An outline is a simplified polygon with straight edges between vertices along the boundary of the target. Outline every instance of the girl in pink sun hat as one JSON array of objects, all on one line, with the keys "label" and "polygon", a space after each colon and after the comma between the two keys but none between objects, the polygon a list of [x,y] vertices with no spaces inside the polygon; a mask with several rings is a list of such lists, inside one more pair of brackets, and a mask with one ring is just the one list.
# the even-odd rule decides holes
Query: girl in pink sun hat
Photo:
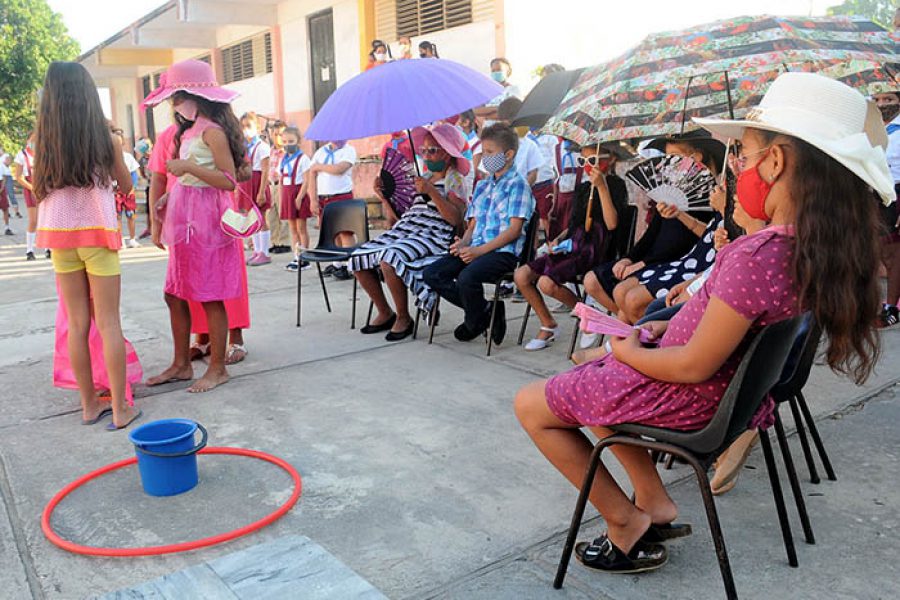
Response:
[{"label": "girl in pink sun hat", "polygon": [[202,61],[190,60],[175,64],[167,71],[165,82],[144,100],[144,106],[154,106],[167,99],[171,101],[175,114],[174,152],[166,163],[166,171],[178,179],[169,191],[161,237],[169,253],[165,290],[166,302],[169,306],[174,348],[173,362],[165,371],[147,381],[148,385],[193,379],[190,357],[190,335],[192,320],[188,302],[201,302],[209,332],[209,361],[206,373],[189,388],[189,392],[206,392],[227,381],[226,354],[228,323],[225,301],[239,298],[244,293],[243,258],[239,243],[221,229],[220,220],[225,210],[232,208],[238,173],[246,174],[245,151],[239,123],[229,104],[238,94],[218,86],[211,67]]}]

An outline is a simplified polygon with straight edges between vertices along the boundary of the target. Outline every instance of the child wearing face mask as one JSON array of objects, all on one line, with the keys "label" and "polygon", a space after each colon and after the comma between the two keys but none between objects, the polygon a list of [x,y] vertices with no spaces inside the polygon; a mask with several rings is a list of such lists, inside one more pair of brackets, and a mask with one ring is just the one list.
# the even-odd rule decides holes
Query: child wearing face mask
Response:
[{"label": "child wearing face mask", "polygon": [[[482,132],[482,165],[490,176],[478,182],[466,214],[467,227],[465,233],[450,246],[450,254],[426,268],[423,275],[426,283],[442,297],[465,311],[465,320],[454,330],[454,336],[461,341],[470,341],[485,332],[489,323],[492,306],[484,299],[483,284],[496,281],[497,277],[514,269],[525,242],[525,225],[535,209],[535,202],[530,187],[513,166],[519,140],[515,131],[504,125],[492,125]],[[489,332],[495,344],[501,344],[506,332],[505,307],[501,301],[497,306],[494,330]]]},{"label": "child wearing face mask", "polygon": [[411,39],[407,36],[402,36],[398,40],[398,44],[400,49],[400,53],[399,60],[412,59],[412,46]]},{"label": "child wearing face mask", "polygon": [[[245,211],[250,209],[250,202],[255,202],[264,215],[271,206],[271,193],[265,176],[269,170],[269,158],[271,154],[271,148],[269,144],[261,139],[258,132],[257,115],[253,112],[249,112],[242,115],[240,121],[248,157],[252,173],[250,179],[240,182],[236,192],[238,208]],[[271,263],[270,252],[271,233],[265,219],[263,218],[261,230],[252,236],[253,254],[247,261],[247,266],[261,266]]]},{"label": "child wearing face mask", "polygon": [[308,193],[308,184],[305,176],[311,165],[311,160],[300,150],[300,131],[295,127],[287,127],[282,134],[284,145],[284,155],[280,162],[281,193],[281,218],[288,221],[291,233],[294,258],[292,262],[285,266],[286,270],[294,272],[300,269],[306,269],[311,265],[306,261],[300,261],[300,248],[310,248],[307,221],[312,215]]},{"label": "child wearing face mask", "polygon": [[372,50],[370,54],[371,62],[367,65],[366,70],[382,65],[392,58],[390,50],[386,44],[380,40],[374,40],[372,43]]}]

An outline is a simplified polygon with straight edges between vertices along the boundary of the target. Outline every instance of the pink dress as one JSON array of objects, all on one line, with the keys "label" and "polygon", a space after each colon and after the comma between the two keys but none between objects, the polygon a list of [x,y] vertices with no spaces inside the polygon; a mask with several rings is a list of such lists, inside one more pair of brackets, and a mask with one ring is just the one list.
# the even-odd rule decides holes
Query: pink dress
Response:
[{"label": "pink dress", "polygon": [[[555,416],[572,425],[603,426],[630,423],[681,430],[695,430],[703,427],[711,420],[726,389],[752,338],[762,327],[796,316],[799,312],[796,292],[790,270],[794,247],[793,237],[774,229],[765,229],[755,234],[744,236],[719,251],[712,273],[699,292],[673,317],[659,347],[683,346],[690,340],[713,294],[752,323],[751,330],[735,351],[709,380],[698,384],[683,384],[663,382],[648,377],[615,359],[611,354],[549,379],[545,389],[548,406]],[[773,406],[769,400],[754,418],[754,424],[769,425]]]},{"label": "pink dress", "polygon": [[[244,288],[242,276],[243,256],[235,239],[225,234],[220,225],[220,218],[225,211],[233,206],[232,193],[214,188],[190,174],[179,176],[177,182],[169,193],[163,230],[163,241],[170,251],[165,286],[165,292],[181,299],[200,302],[222,301],[241,297]],[[183,134],[180,149],[180,159],[193,161],[206,168],[215,168],[212,153],[201,137],[204,131],[220,126],[200,116],[193,126]]]},{"label": "pink dress", "polygon": [[[166,176],[166,191],[170,192],[179,179],[166,170],[166,161],[173,156],[175,137],[178,129],[177,125],[172,125],[157,136],[157,142],[152,151],[148,163],[148,168],[152,173]],[[241,265],[242,293],[240,297],[224,301],[230,329],[246,329],[250,327],[250,316],[246,266],[242,260]],[[206,316],[201,304],[197,302],[189,302],[189,307],[191,314],[191,331],[195,334],[208,334],[208,325],[206,321]],[[243,253],[240,240],[235,240],[235,244],[243,257]]]}]

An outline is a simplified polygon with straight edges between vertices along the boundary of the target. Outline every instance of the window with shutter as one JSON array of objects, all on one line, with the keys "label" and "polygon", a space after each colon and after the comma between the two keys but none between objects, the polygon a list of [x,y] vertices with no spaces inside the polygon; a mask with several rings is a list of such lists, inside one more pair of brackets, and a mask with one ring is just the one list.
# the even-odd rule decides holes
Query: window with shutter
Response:
[{"label": "window with shutter", "polygon": [[272,61],[271,36],[268,32],[223,48],[221,50],[223,73],[225,84],[252,78],[259,75],[272,72]]},{"label": "window with shutter", "polygon": [[416,36],[464,25],[472,22],[472,0],[396,0],[396,28],[398,36]]}]

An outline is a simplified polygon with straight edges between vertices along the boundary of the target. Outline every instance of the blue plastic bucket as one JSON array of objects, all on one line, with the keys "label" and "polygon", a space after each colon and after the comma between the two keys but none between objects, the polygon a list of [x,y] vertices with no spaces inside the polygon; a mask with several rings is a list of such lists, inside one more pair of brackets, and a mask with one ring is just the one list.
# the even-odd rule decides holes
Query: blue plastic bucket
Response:
[{"label": "blue plastic bucket", "polygon": [[[206,445],[208,436],[205,428],[194,421],[186,419],[163,419],[144,424],[129,432],[129,440],[134,444],[143,488],[146,493],[153,496],[171,496],[186,492],[195,487],[198,482],[198,473],[196,453]],[[195,445],[194,434],[199,429],[201,433],[201,441]]]}]

